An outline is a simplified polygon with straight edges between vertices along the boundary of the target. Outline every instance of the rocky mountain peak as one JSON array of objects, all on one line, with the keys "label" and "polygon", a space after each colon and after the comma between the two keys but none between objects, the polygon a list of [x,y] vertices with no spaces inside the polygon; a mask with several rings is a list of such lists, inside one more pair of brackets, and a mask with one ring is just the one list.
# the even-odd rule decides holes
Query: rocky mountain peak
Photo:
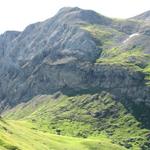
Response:
[{"label": "rocky mountain peak", "polygon": [[58,14],[61,13],[69,13],[73,11],[81,11],[82,9],[78,7],[65,7],[61,8],[58,12]]},{"label": "rocky mountain peak", "polygon": [[60,9],[56,15],[56,16],[53,17],[53,19],[57,19],[57,22],[72,24],[84,23],[97,24],[107,25],[107,23],[108,25],[111,21],[112,20],[104,16],[99,14],[96,12],[91,10],[87,10],[81,9],[77,7],[65,7],[61,9]]}]

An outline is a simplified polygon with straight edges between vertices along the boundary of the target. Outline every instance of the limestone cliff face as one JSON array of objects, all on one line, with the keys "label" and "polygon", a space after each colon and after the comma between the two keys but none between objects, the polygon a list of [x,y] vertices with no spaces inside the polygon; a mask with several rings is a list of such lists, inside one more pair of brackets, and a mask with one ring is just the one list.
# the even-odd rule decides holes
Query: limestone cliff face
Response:
[{"label": "limestone cliff face", "polygon": [[[130,21],[120,23],[112,20],[96,13],[96,12],[88,10],[84,10],[77,8],[62,8],[54,17],[43,22],[36,23],[28,26],[23,32],[7,32],[0,36],[0,63],[1,67],[0,74],[0,101],[1,111],[5,108],[14,106],[19,103],[27,101],[34,96],[42,94],[47,94],[59,91],[73,91],[80,92],[78,91],[96,90],[94,91],[106,90],[122,101],[130,101],[136,104],[143,103],[148,107],[150,106],[150,91],[149,87],[145,85],[145,74],[139,71],[117,65],[113,65],[96,63],[96,59],[100,57],[103,50],[104,43],[100,40],[97,39],[89,32],[83,29],[82,26],[91,25],[95,24],[110,29],[115,30],[121,34],[122,32],[124,39],[125,39],[135,32],[142,31],[142,27],[134,22]],[[123,47],[133,44],[133,38],[131,43],[130,39]],[[144,51],[149,51],[148,42],[143,45],[146,47]]]}]

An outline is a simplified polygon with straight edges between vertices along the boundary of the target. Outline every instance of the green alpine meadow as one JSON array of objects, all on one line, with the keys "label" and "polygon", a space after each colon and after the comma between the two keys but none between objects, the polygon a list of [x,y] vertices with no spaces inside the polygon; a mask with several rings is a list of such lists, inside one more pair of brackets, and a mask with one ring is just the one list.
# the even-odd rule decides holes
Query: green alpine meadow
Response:
[{"label": "green alpine meadow", "polygon": [[0,35],[0,137],[0,150],[150,150],[150,10],[131,18],[125,19],[110,18],[91,10],[87,10],[76,7],[64,7],[58,11],[55,16],[44,21],[35,23],[28,26],[22,31],[7,31]]}]

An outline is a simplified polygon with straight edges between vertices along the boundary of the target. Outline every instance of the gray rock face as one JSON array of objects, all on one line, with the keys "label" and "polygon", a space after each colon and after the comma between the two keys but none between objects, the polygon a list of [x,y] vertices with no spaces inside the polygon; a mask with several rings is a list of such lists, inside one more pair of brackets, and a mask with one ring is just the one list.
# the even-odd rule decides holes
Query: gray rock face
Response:
[{"label": "gray rock face", "polygon": [[[82,10],[78,8],[62,8],[54,17],[43,22],[36,23],[28,26],[23,32],[7,32],[0,36],[0,58],[1,56],[0,65],[2,66],[0,72],[0,105],[1,110],[14,106],[19,103],[26,101],[35,96],[41,94],[48,94],[62,90],[63,91],[67,91],[71,90],[76,91],[95,89],[93,90],[106,90],[112,93],[119,99],[127,99],[136,103],[143,101],[146,106],[150,107],[150,101],[149,88],[145,86],[144,79],[145,75],[137,71],[133,71],[118,66],[97,64],[95,62],[100,55],[101,48],[100,46],[100,42],[96,39],[88,32],[82,29],[80,25],[94,24],[108,27],[130,35],[131,34],[138,31],[144,32],[143,34],[148,34],[148,32],[144,30],[133,22],[128,24],[124,22],[122,23],[117,23],[110,19],[100,15],[93,11],[87,10]],[[148,43],[143,44],[147,45]]]},{"label": "gray rock face", "polygon": [[[35,28],[31,26],[27,27],[24,32],[19,35],[10,45],[8,48],[10,52],[9,56],[13,58],[16,60],[25,62],[26,61],[33,59],[36,55],[40,55],[42,53],[51,53],[51,58],[55,60],[65,56],[71,56],[80,59],[90,60],[94,60],[97,55],[96,52],[97,52],[97,48],[95,43],[93,39],[89,34],[82,30],[76,27],[72,26],[57,24],[48,26],[48,24],[41,23],[38,27]],[[32,32],[29,31],[32,30]],[[27,33],[30,32],[30,34]]]},{"label": "gray rock face", "polygon": [[93,24],[110,25],[112,21],[110,18],[106,18],[105,16],[100,15],[97,13],[91,10],[83,10],[77,7],[73,8],[67,7],[63,8],[56,14],[56,16],[57,22],[65,24],[65,23],[70,24],[78,24],[76,23],[80,24],[85,23]]},{"label": "gray rock face", "polygon": [[133,37],[121,46],[125,47],[123,48],[127,50],[132,49],[135,47],[139,47],[140,48],[145,52],[143,53],[150,54],[150,41],[149,43],[150,39],[150,36],[144,34],[140,34],[137,36]]},{"label": "gray rock face", "polygon": [[0,57],[3,57],[9,53],[6,51],[8,44],[16,38],[20,33],[21,32],[15,31],[8,31],[4,33],[5,34],[0,35]]}]

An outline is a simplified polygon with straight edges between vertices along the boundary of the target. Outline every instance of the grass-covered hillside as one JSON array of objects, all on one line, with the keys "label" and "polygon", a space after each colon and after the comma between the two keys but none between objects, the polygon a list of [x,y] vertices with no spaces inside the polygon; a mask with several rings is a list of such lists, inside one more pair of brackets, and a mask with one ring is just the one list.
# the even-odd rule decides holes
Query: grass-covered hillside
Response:
[{"label": "grass-covered hillside", "polygon": [[98,138],[88,139],[76,138],[58,135],[51,134],[48,132],[43,132],[38,130],[31,124],[25,121],[10,121],[10,120],[6,122],[2,119],[0,122],[0,150],[80,150],[78,149],[87,150],[101,150],[99,149],[108,150],[110,149],[115,150],[124,150],[126,149],[122,147],[112,143],[111,140],[108,139],[104,137]]},{"label": "grass-covered hillside", "polygon": [[[150,148],[149,138],[149,134],[150,134],[149,130],[143,128],[141,123],[137,121],[135,117],[130,113],[128,111],[120,102],[113,99],[109,93],[105,92],[101,92],[100,94],[82,94],[74,96],[68,96],[57,93],[53,95],[38,96],[34,98],[25,104],[21,104],[4,114],[5,119],[11,119],[16,120],[18,125],[18,120],[23,121],[29,122],[34,125],[33,132],[44,133],[51,133],[66,136],[77,137],[87,139],[93,138],[97,140],[106,139],[111,141],[111,142],[129,149],[138,150],[142,149],[147,150]],[[97,148],[93,148],[94,150],[107,149],[100,146]]]}]

